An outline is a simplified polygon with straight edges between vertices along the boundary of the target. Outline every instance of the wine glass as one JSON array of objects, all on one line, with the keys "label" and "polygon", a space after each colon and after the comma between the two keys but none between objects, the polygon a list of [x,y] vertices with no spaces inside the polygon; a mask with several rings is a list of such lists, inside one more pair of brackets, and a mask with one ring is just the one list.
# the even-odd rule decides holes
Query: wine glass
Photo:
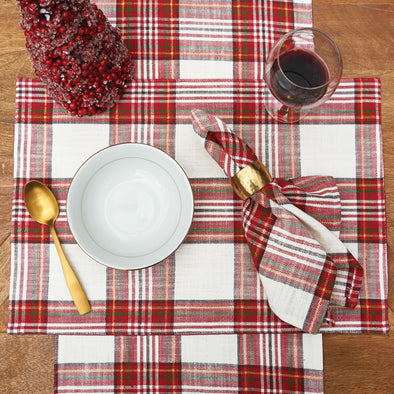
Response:
[{"label": "wine glass", "polygon": [[311,109],[323,103],[333,94],[339,83],[342,73],[342,60],[339,49],[335,42],[326,32],[313,28],[300,28],[289,32],[277,41],[269,52],[265,66],[265,79],[268,89],[264,93],[264,101],[267,112],[275,119],[280,122],[292,123],[297,121],[308,114]]}]

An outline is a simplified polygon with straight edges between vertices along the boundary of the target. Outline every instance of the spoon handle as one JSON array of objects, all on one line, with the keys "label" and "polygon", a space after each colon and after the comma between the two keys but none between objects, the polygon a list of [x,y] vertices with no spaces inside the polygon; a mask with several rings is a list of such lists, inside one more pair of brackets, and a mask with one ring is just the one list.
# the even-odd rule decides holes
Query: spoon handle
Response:
[{"label": "spoon handle", "polygon": [[53,224],[52,226],[51,224],[50,229],[61,263],[67,285],[76,307],[81,315],[87,314],[91,309],[89,302],[79,281],[67,259],[62,248],[55,229]]}]

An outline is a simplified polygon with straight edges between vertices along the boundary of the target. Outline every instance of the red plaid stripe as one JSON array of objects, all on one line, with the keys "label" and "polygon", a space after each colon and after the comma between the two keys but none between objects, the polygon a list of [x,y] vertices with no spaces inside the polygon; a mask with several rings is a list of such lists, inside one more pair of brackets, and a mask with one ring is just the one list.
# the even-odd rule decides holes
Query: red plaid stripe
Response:
[{"label": "red plaid stripe", "polygon": [[176,115],[176,91],[177,85],[176,81],[166,80],[157,81],[153,80],[148,81],[139,80],[131,82],[131,87],[127,89],[118,104],[109,111],[110,115],[110,122],[113,124],[119,124],[131,122],[138,124],[174,124]]},{"label": "red plaid stripe", "polygon": [[[245,242],[241,219],[241,201],[235,195],[227,180],[193,179],[191,183],[194,195],[194,218],[189,232],[185,240],[186,243],[235,242]],[[12,241],[16,243],[26,243],[30,244],[41,243],[48,243],[52,240],[48,227],[35,222],[29,215],[23,201],[23,189],[28,179],[16,179],[14,186],[14,203],[12,217]],[[57,180],[44,178],[39,180],[49,185],[58,202],[60,211],[58,220],[55,226],[61,243],[75,242],[68,225],[66,213],[66,202],[68,189],[70,181]]]},{"label": "red plaid stripe", "polygon": [[24,100],[16,100],[16,118],[22,123],[38,123],[44,125],[52,123],[52,114],[54,109],[59,108],[47,94],[44,86],[35,79],[24,79],[24,83],[17,82],[16,87],[16,93],[17,97],[24,97]]},{"label": "red plaid stripe", "polygon": [[195,179],[191,181],[194,197],[194,216],[191,228],[185,240],[186,243],[234,242],[236,243],[245,242],[241,219],[241,202],[236,198],[232,189],[227,180],[221,180]]},{"label": "red plaid stripe", "polygon": [[127,394],[136,393],[140,393],[146,391],[154,391],[159,393],[172,392],[180,392],[182,389],[182,369],[179,363],[164,364],[160,363],[150,364],[152,363],[131,363],[116,365],[114,371],[115,381],[114,393],[123,393]]},{"label": "red plaid stripe", "polygon": [[[143,335],[158,332],[165,334],[181,334],[189,332],[201,332],[201,319],[204,318],[204,327],[211,332],[223,333],[234,332],[272,332],[293,332],[294,328],[289,326],[274,315],[267,302],[259,300],[238,299],[234,301],[215,301],[211,302],[193,301],[155,300],[127,301],[109,300],[106,305],[107,315],[105,323],[105,333],[109,335],[129,334],[134,335],[139,334]],[[233,329],[229,330],[228,322],[232,318]]]},{"label": "red plaid stripe", "polygon": [[384,204],[385,200],[384,181],[381,179],[357,179],[357,199],[358,203],[357,228],[358,229],[357,233],[358,241],[370,243],[370,242],[385,243],[387,238],[386,227],[382,228],[382,223],[385,213]]},{"label": "red plaid stripe", "polygon": [[[319,278],[318,283],[315,290],[315,296],[324,300],[329,299],[334,286],[335,280],[334,281],[335,275],[335,270],[336,266],[332,262],[330,258],[328,258],[324,265],[324,267]],[[359,286],[358,289],[359,291]]]},{"label": "red plaid stripe", "polygon": [[[106,324],[107,328],[106,333],[110,335],[116,335],[124,331],[124,327],[129,327],[128,332],[131,334],[143,334],[147,332],[171,332],[171,329],[174,325],[174,300],[153,300],[129,301],[112,299],[107,301],[106,310]],[[136,329],[136,327],[141,327],[141,330]]]},{"label": "red plaid stripe", "polygon": [[[261,332],[260,330],[264,330],[262,332],[284,332],[282,329],[286,326],[290,329],[285,331],[288,332],[292,332],[297,329],[288,325],[281,320],[273,313],[266,300],[263,301],[259,300],[248,302],[236,299],[234,303],[234,318],[236,325],[241,331],[238,332]],[[267,324],[261,325],[262,320],[267,320]]]},{"label": "red plaid stripe", "polygon": [[257,17],[255,16],[266,12],[266,9],[259,4],[260,9],[253,3],[238,0],[233,2],[233,13],[232,17],[233,21],[233,27],[234,45],[233,52],[234,62],[237,66],[235,72],[236,78],[241,79],[249,79],[255,70],[249,70],[250,65],[255,64],[256,60],[259,68],[258,75],[262,75],[262,70],[266,53],[262,29],[263,29],[263,24],[255,30],[250,22]]},{"label": "red plaid stripe", "polygon": [[[124,33],[124,38],[132,54],[142,63],[146,63],[142,68],[138,67],[136,71],[139,77],[148,78],[155,78],[174,79],[179,77],[178,65],[178,61],[180,55],[178,26],[179,14],[179,5],[177,1],[159,0],[150,1],[143,0],[131,3],[119,2],[114,2],[117,12],[117,17],[116,22]],[[166,62],[159,62],[164,59]]]},{"label": "red plaid stripe", "polygon": [[[248,120],[253,117],[259,124],[269,123],[271,122],[271,118],[265,110],[263,98],[264,90],[257,86],[253,80],[247,80],[242,85],[235,85],[235,95],[233,115],[233,123],[239,124],[240,126],[238,130],[238,136],[242,139],[249,137],[254,137],[254,133],[248,133],[247,130],[244,131],[245,126],[242,125],[249,123]],[[246,143],[253,145],[253,141],[249,140],[245,140]]]},{"label": "red plaid stripe", "polygon": [[26,301],[21,303],[10,300],[9,305],[9,324],[13,325],[19,329],[21,333],[27,332],[31,332],[31,327],[35,327],[35,333],[46,333],[46,329],[48,320],[48,301],[42,299],[34,301]]},{"label": "red plaid stripe", "polygon": [[[295,11],[296,5],[291,1],[262,1],[253,3],[241,0],[233,1],[233,10],[232,14],[233,26],[233,36],[234,44],[233,53],[235,68],[235,78],[240,79],[251,79],[263,76],[263,65],[269,49],[278,38],[286,32],[296,27],[299,14],[295,16],[295,12],[301,11],[302,6]],[[259,20],[260,23],[252,23]],[[303,21],[308,24],[307,20]]]},{"label": "red plaid stripe", "polygon": [[[53,304],[45,301],[17,302],[11,301],[10,306],[9,325],[13,327],[14,333],[36,333],[51,334],[61,332],[63,329],[57,317],[62,316],[61,320],[80,332],[87,333],[95,332],[105,334],[111,333],[118,336],[119,331],[123,334],[149,333],[158,330],[165,335],[174,333],[173,329],[163,330],[164,325],[159,323],[155,325],[148,321],[146,317],[153,309],[148,303],[135,303],[134,307],[129,303],[129,317],[140,315],[140,320],[136,319],[121,325],[117,324],[112,324],[109,317],[104,325],[100,317],[106,304],[94,303],[92,314],[87,320],[78,317],[72,302],[66,302]],[[207,324],[212,325],[212,332],[276,332],[285,333],[291,331],[290,327],[274,315],[267,302],[238,300],[235,304],[227,303],[207,306],[196,302],[177,304],[176,313],[178,317],[173,323],[182,322],[182,330],[174,332],[180,333],[200,330],[196,323],[196,317],[200,313],[206,313]],[[342,307],[330,306],[329,309],[335,324],[331,327],[324,327],[323,332],[353,332],[357,330],[367,333],[381,333],[387,330],[387,300],[359,299],[357,306],[353,309],[351,314],[346,314],[346,309]],[[235,319],[232,330],[223,321],[230,318]],[[153,302],[157,306],[159,302]],[[87,323],[87,329],[83,328]],[[141,308],[145,305],[146,309]]]},{"label": "red plaid stripe", "polygon": [[[279,392],[284,393],[302,393],[307,391],[310,392],[309,389],[313,387],[313,384],[307,383],[307,379],[304,378],[307,375],[319,381],[320,377],[316,374],[310,373],[301,368],[287,367],[271,367],[263,365],[259,366],[241,365],[239,368],[239,382],[240,392],[252,392],[256,391],[263,393]],[[315,388],[312,390],[319,390],[322,388]],[[316,383],[320,385],[320,381]],[[262,377],[267,377],[263,379]]]},{"label": "red plaid stripe", "polygon": [[[88,318],[80,318],[75,312],[75,308],[72,302],[55,303],[43,302],[22,302],[10,301],[9,316],[9,332],[21,334],[41,333],[46,334],[57,334],[65,331],[63,325],[67,324],[73,332],[88,334],[92,333],[105,334],[147,334],[158,331],[166,335],[193,332],[201,332],[201,325],[195,321],[203,312],[206,332],[221,333],[225,332],[254,333],[258,332],[271,333],[282,333],[291,332],[295,330],[275,316],[266,301],[256,300],[252,301],[240,300],[235,302],[219,303],[211,303],[191,302],[185,303],[177,302],[175,311],[174,326],[182,322],[180,329],[171,328],[164,330],[164,325],[160,323],[154,325],[147,317],[152,310],[148,302],[129,303],[128,316],[139,315],[141,319],[133,318],[121,325],[116,323],[109,316],[103,323],[102,316],[108,302],[104,303],[95,302]],[[324,327],[322,331],[327,333],[346,332],[380,333],[387,332],[387,300],[360,299],[350,315],[345,307],[330,306],[329,310],[333,320],[333,325]],[[232,325],[228,324],[228,320],[232,320]],[[25,314],[27,310],[29,319]],[[159,302],[153,302],[157,306]]]},{"label": "red plaid stripe", "polygon": [[322,270],[318,281],[315,286],[314,299],[310,306],[308,313],[308,317],[305,321],[303,328],[303,330],[307,332],[316,333],[325,322],[326,324],[331,315],[327,309],[331,300],[332,303],[332,295],[334,288],[336,273],[336,268],[331,259],[327,257]]},{"label": "red plaid stripe", "polygon": [[342,203],[342,216],[346,219],[342,221],[341,237],[348,242],[375,243],[385,243],[387,238],[386,227],[381,224],[385,222],[385,202],[384,179],[358,179],[353,181],[339,181],[338,186],[340,191]]},{"label": "red plaid stripe", "polygon": [[334,307],[330,308],[331,313],[335,322],[333,327],[325,329],[325,332],[335,332],[339,329],[351,332],[353,325],[352,320],[356,317],[360,321],[359,325],[363,332],[376,333],[381,333],[383,327],[387,327],[388,312],[387,305],[387,300],[371,299],[367,299],[359,298],[357,306],[352,311],[352,317],[344,312],[344,308],[338,307]]},{"label": "red plaid stripe", "polygon": [[[380,92],[380,79],[368,79],[358,78],[354,80],[355,86],[355,92],[356,98],[354,102],[354,111],[356,124],[365,125],[373,125],[380,122],[381,105]],[[368,96],[368,100],[366,100],[366,96]]]},{"label": "red plaid stripe", "polygon": [[[330,177],[323,177],[307,176],[305,177],[293,178],[291,181],[283,179],[275,179],[282,191],[294,205],[310,215],[332,231],[339,231],[341,228],[341,202],[338,193],[338,188],[334,179]],[[326,204],[328,198],[331,204]]]},{"label": "red plaid stripe", "polygon": [[50,236],[44,226],[40,225],[32,220],[31,219],[24,205],[24,199],[23,194],[24,186],[27,181],[15,179],[13,187],[13,199],[14,203],[12,211],[12,226],[11,237],[13,242],[20,242],[24,243],[33,242],[47,242]]},{"label": "red plaid stripe", "polygon": [[[190,110],[196,108],[196,102],[201,103],[200,108],[212,112],[225,122],[239,124],[239,129],[249,133],[238,135],[249,144],[259,157],[264,153],[254,149],[255,128],[260,126],[259,119],[265,119],[265,114],[260,113],[255,105],[260,102],[265,84],[263,80],[246,81],[234,80],[133,80],[127,88],[119,103],[113,109],[93,118],[86,117],[77,120],[82,123],[88,123],[93,119],[98,123],[114,123],[131,122],[136,124],[145,123],[190,123]],[[343,79],[335,94],[325,103],[303,120],[305,124],[313,123],[334,124],[355,124],[354,106],[355,100],[379,102],[379,80],[375,78],[363,78],[362,82],[356,79]],[[17,123],[30,124],[72,122],[76,119],[65,113],[48,98],[42,85],[37,79],[19,79],[17,83],[17,102],[16,117]],[[299,125],[278,124],[276,137],[280,142],[278,156],[281,160],[285,160],[284,155],[292,155],[298,158],[297,137]],[[378,125],[380,118],[380,106],[377,102],[369,119],[376,119],[376,124],[372,123],[370,129],[371,136],[378,132]],[[278,165],[283,168],[280,177],[291,177],[284,171],[290,171],[291,163],[287,159]],[[362,97],[356,95],[356,91],[365,89]],[[248,105],[252,106],[257,111],[247,109]],[[235,111],[235,107],[240,105],[239,110]],[[53,111],[46,112],[53,107]]]},{"label": "red plaid stripe", "polygon": [[367,331],[372,332],[380,332],[383,322],[388,318],[387,300],[372,300],[360,299],[359,306],[358,310],[360,314],[364,326]]},{"label": "red plaid stripe", "polygon": [[270,210],[263,207],[259,204],[253,204],[251,199],[244,203],[245,210],[243,212],[242,222],[247,223],[249,227],[253,228],[254,232],[251,231],[246,233],[246,237],[257,269],[259,268],[259,262],[262,258],[269,240],[269,237],[275,225],[276,219]]}]

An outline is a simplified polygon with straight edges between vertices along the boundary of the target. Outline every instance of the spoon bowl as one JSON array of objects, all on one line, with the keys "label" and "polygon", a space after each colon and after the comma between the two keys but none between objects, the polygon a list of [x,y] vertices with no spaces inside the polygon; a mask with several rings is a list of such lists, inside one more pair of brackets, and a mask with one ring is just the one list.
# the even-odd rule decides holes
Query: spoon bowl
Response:
[{"label": "spoon bowl", "polygon": [[30,216],[37,222],[48,226],[54,223],[57,218],[59,213],[59,209],[57,201],[55,197],[48,187],[42,183],[38,181],[30,181],[25,185],[24,194],[24,199],[26,207],[29,212]]},{"label": "spoon bowl", "polygon": [[48,187],[39,181],[33,180],[25,184],[24,193],[24,199],[25,205],[30,215],[36,222],[49,226],[57,250],[64,274],[68,288],[79,313],[83,315],[90,311],[90,305],[79,281],[64,253],[56,233],[54,225],[59,213],[59,208],[56,198]]}]

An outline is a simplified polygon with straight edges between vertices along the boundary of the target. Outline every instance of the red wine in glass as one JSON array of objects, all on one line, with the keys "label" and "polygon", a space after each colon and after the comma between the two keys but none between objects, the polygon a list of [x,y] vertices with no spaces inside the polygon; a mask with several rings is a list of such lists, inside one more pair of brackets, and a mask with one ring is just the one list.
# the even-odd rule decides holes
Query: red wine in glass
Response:
[{"label": "red wine in glass", "polygon": [[267,87],[264,91],[264,103],[266,111],[276,120],[280,122],[291,123],[297,122],[310,113],[311,109],[318,106],[327,100],[333,94],[339,83],[342,73],[342,62],[339,50],[333,39],[327,34],[315,28],[300,28],[289,32],[277,41],[268,53],[264,71],[264,76]]},{"label": "red wine in glass", "polygon": [[300,107],[314,103],[323,97],[327,89],[327,83],[329,80],[329,71],[324,61],[318,55],[311,51],[304,49],[291,49],[291,50],[281,53],[273,65],[271,71],[269,84],[272,92],[280,102],[290,107]]}]

